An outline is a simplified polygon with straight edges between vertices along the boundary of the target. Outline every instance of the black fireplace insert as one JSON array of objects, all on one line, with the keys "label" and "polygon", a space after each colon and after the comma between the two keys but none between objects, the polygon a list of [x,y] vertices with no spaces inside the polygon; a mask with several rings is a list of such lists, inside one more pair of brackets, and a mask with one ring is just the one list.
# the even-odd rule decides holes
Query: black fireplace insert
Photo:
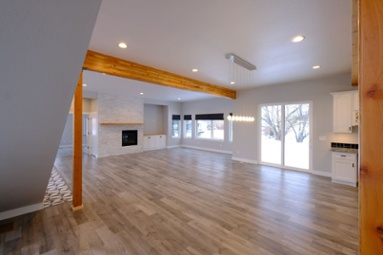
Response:
[{"label": "black fireplace insert", "polygon": [[122,146],[128,146],[137,145],[137,130],[123,130],[122,133]]}]

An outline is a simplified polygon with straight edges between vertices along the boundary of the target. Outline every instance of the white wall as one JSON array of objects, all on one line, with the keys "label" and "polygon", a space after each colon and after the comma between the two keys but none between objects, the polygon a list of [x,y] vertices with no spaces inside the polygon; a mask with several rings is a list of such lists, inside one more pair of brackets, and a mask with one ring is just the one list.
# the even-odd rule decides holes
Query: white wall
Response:
[{"label": "white wall", "polygon": [[[255,162],[259,160],[258,138],[259,130],[259,118],[257,110],[260,104],[271,103],[281,103],[299,101],[311,101],[313,118],[312,127],[312,135],[313,141],[312,148],[313,162],[311,170],[315,171],[320,174],[328,175],[331,170],[331,154],[329,150],[331,141],[357,143],[357,133],[349,134],[333,134],[332,129],[332,97],[329,92],[352,90],[356,88],[351,86],[351,78],[350,74],[345,74],[318,80],[277,85],[266,87],[262,87],[244,91],[239,91],[237,95],[238,99],[234,101],[234,114],[241,115],[251,115],[256,117],[256,121],[252,123],[234,123],[233,157]],[[325,141],[319,141],[319,136],[324,136],[328,139]]]},{"label": "white wall", "polygon": [[[82,101],[82,111],[84,115],[84,113],[88,113],[88,114],[92,112],[92,101],[94,101],[94,99],[87,98],[83,98]],[[70,108],[69,113],[73,113],[74,111],[74,104],[73,100],[72,100]]]},{"label": "white wall", "polygon": [[[200,100],[201,101],[184,102],[182,105],[182,114],[187,115],[191,114],[193,119],[192,123],[193,127],[193,131],[192,138],[182,138],[182,146],[189,147],[199,148],[209,150],[230,153],[232,152],[232,144],[229,140],[229,132],[228,134],[229,126],[228,128],[229,123],[226,118],[229,113],[233,111],[233,100],[224,98],[214,98],[216,99]],[[195,125],[196,125],[195,116],[197,114],[209,114],[211,113],[224,113],[225,118],[225,129],[224,140],[218,140],[197,138],[194,132],[196,128]]]},{"label": "white wall", "polygon": [[36,210],[41,209],[43,199],[67,117],[69,108],[83,63],[100,5],[101,0],[33,1],[16,1],[0,1],[0,22],[1,26],[0,61],[0,142],[0,216],[0,220],[6,218]]}]

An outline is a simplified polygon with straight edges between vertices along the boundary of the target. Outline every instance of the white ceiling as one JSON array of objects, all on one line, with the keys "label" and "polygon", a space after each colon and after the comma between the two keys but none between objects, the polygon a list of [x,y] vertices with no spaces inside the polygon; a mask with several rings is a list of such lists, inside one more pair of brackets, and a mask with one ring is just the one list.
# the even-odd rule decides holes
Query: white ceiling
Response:
[{"label": "white ceiling", "polygon": [[115,76],[106,75],[99,73],[85,70],[83,73],[83,82],[87,86],[83,88],[84,92],[84,97],[91,98],[97,98],[97,94],[91,92],[98,92],[109,93],[123,96],[124,97],[140,97],[145,100],[149,100],[172,101],[170,102],[178,101],[182,102],[212,98],[217,97],[212,95],[184,90],[174,88],[151,84],[143,82],[122,78]]},{"label": "white ceiling", "polygon": [[[343,73],[351,72],[352,51],[351,46],[351,0],[191,0],[103,0],[89,47],[92,50],[206,82],[238,90],[267,85],[313,79]],[[153,98],[174,101],[181,97],[183,101],[194,100],[202,96],[209,96],[201,93],[191,93],[190,99],[182,90],[175,90],[157,85],[149,85],[141,82],[125,80],[128,94],[132,86],[144,88],[149,99],[149,90],[154,89]],[[249,72],[242,72],[224,57],[228,53],[233,53],[257,66],[257,70]],[[88,85],[87,90],[92,90],[92,84],[97,82],[101,75],[91,72],[83,78]],[[290,39],[299,34],[305,35],[305,40],[300,43],[292,43]],[[117,46],[122,40],[128,44],[128,49],[121,49]],[[231,86],[230,81],[240,75],[242,80]],[[105,81],[107,89],[117,86]],[[321,65],[320,70],[313,70],[312,65]],[[124,81],[119,81],[119,90],[124,86]],[[200,70],[196,73],[192,72],[193,67]]]}]

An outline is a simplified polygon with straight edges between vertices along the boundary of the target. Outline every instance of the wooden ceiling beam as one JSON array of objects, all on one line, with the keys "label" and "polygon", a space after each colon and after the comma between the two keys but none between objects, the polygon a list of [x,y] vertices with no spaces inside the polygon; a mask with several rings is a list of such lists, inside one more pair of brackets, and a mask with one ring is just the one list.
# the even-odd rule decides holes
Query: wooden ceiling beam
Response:
[{"label": "wooden ceiling beam", "polygon": [[185,77],[165,71],[114,57],[93,51],[88,50],[83,67],[84,69],[121,77],[146,82],[191,91],[210,94],[227,98],[236,99],[236,91],[219,86],[210,84]]}]

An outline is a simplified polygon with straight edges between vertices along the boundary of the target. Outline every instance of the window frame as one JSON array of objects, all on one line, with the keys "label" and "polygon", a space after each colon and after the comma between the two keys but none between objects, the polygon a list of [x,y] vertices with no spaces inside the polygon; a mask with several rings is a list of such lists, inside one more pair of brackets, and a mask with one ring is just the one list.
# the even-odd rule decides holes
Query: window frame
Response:
[{"label": "window frame", "polygon": [[[225,126],[224,115],[223,113],[220,113],[216,114],[196,114],[196,124],[195,135],[197,139],[203,139],[220,141],[224,141],[225,139]],[[214,132],[216,125],[215,121],[220,121],[219,125],[222,126],[222,133],[223,131],[222,137],[218,137],[220,138],[215,137]],[[207,129],[210,133],[209,137],[201,137],[200,134],[199,129],[201,124],[200,121],[204,121],[204,126],[206,126],[206,129],[204,129],[204,133]]]},{"label": "window frame", "polygon": [[[171,137],[174,138],[179,138],[181,137],[180,133],[181,129],[180,126],[181,124],[180,119],[180,115],[172,115],[171,132]],[[177,126],[177,128],[176,129],[173,127]],[[174,134],[177,133],[177,135]],[[176,131],[178,132],[175,132]]]},{"label": "window frame", "polygon": [[[193,124],[192,115],[184,115],[183,118],[183,138],[187,139],[191,139],[193,136]],[[188,126],[190,126],[190,136],[187,136],[188,132]]]}]

